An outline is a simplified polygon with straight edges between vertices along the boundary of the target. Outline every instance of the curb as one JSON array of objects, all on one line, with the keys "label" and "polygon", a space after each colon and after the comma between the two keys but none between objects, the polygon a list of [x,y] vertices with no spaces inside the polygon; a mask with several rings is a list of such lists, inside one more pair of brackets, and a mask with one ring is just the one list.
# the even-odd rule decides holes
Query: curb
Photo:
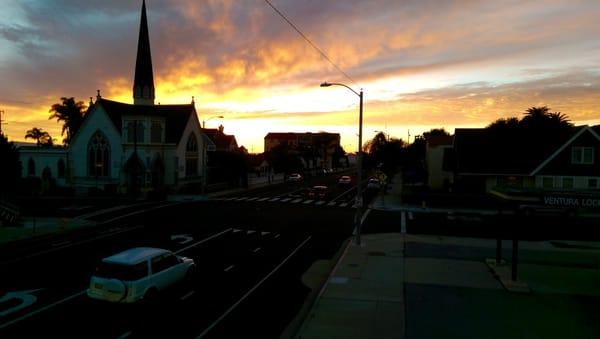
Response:
[{"label": "curb", "polygon": [[353,237],[349,237],[336,253],[330,261],[333,265],[329,274],[329,275],[318,284],[320,287],[313,288],[306,298],[302,307],[293,320],[287,326],[280,336],[281,339],[286,339],[295,338],[300,331],[309,315],[326,289],[327,283],[335,272],[346,253],[352,241]]}]

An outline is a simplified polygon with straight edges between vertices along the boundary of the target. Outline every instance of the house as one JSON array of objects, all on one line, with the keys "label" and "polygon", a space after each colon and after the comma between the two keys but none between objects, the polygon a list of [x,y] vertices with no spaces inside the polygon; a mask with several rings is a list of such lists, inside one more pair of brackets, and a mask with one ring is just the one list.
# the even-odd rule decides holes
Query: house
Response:
[{"label": "house", "polygon": [[508,188],[520,190],[571,191],[600,191],[600,135],[597,127],[579,126],[558,134],[548,134],[536,140],[518,133],[513,134],[508,138],[501,139],[488,129],[456,129],[454,142],[455,162],[455,184],[463,190],[483,192]]},{"label": "house", "polygon": [[165,105],[155,104],[155,90],[145,2],[142,7],[133,89],[133,104],[117,102],[102,97],[99,90],[94,102],[90,97],[90,104],[80,128],[72,138],[68,148],[20,148],[21,160],[24,165],[23,176],[48,176],[57,178],[57,184],[68,186],[80,192],[88,191],[93,188],[122,193],[148,190],[163,187],[203,182],[202,169],[204,162],[207,139],[201,129],[194,102],[176,105]]},{"label": "house", "polygon": [[451,186],[453,182],[453,178],[454,174],[452,166],[450,162],[453,151],[453,147],[454,137],[449,135],[435,135],[426,138],[426,164],[428,176],[427,177],[427,184],[430,189],[437,190],[448,190]]},{"label": "house", "polygon": [[224,133],[224,126],[220,125],[217,129],[207,129],[203,128],[202,131],[210,140],[215,146],[214,151],[227,152],[233,152],[239,150],[238,146],[237,141],[234,135],[229,135]]}]

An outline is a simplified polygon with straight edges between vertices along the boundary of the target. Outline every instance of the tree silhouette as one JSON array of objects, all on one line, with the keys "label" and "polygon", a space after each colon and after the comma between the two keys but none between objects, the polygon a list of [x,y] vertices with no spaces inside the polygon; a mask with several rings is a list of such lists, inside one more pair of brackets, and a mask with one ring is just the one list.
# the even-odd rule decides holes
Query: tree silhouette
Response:
[{"label": "tree silhouette", "polygon": [[10,143],[4,134],[0,133],[0,159],[2,159],[2,165],[0,165],[0,198],[4,198],[11,193],[15,191],[20,176],[19,155],[17,148],[11,141]]},{"label": "tree silhouette", "polygon": [[77,132],[83,121],[84,114],[86,107],[82,101],[75,101],[74,97],[67,98],[65,97],[61,97],[62,103],[57,103],[52,105],[49,111],[51,114],[49,119],[57,119],[57,122],[63,122],[63,128],[62,126],[61,136],[67,135],[63,140],[63,144],[69,144],[72,138]]},{"label": "tree silhouette", "polygon": [[32,139],[36,140],[37,147],[38,146],[52,146],[53,144],[53,140],[49,133],[40,128],[34,127],[26,132],[25,137],[25,139]]}]

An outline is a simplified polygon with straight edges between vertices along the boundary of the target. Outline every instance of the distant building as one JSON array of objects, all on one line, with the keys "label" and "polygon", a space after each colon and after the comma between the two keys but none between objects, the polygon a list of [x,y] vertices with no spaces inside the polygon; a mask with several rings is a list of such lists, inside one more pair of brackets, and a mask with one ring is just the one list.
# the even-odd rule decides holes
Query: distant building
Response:
[{"label": "distant building", "polygon": [[[498,188],[532,189],[570,191],[593,190],[600,190],[600,127],[578,126],[566,135],[549,135],[543,140],[536,140],[535,144],[524,139],[513,140],[495,140],[489,129],[456,129],[454,142],[455,172],[455,184],[467,190],[485,192]],[[516,139],[519,136],[511,136]]]},{"label": "distant building", "polygon": [[23,168],[23,176],[51,177],[57,179],[57,184],[72,187],[79,191],[95,188],[124,193],[134,190],[146,190],[159,187],[202,182],[202,169],[206,138],[202,132],[193,100],[189,103],[177,105],[155,105],[155,91],[145,3],[142,8],[133,90],[134,104],[122,103],[102,98],[99,91],[94,103],[90,97],[90,104],[80,128],[73,137],[68,148],[43,148],[21,147],[20,151]]},{"label": "distant building", "polygon": [[427,177],[427,183],[430,188],[436,190],[448,190],[453,182],[453,175],[454,175],[452,163],[449,163],[453,149],[453,145],[454,137],[447,135],[437,135],[435,136],[429,136],[426,140],[426,164],[428,176]]},{"label": "distant building", "polygon": [[[218,151],[231,152],[238,151],[238,146],[237,141],[234,135],[229,135],[224,133],[224,128],[221,124],[218,129],[202,129],[203,133],[210,139],[215,146],[214,151]],[[212,149],[209,151],[213,151]]]},{"label": "distant building", "polygon": [[340,137],[339,133],[329,133],[325,132],[311,133],[312,132],[300,133],[287,132],[285,133],[268,133],[264,139],[264,151],[269,152],[279,145],[285,146],[289,154],[298,155],[302,159],[305,169],[322,169],[320,168],[330,169],[334,167],[334,163],[340,159],[335,159],[336,156],[342,157],[346,155],[339,155],[336,153],[340,149]]}]

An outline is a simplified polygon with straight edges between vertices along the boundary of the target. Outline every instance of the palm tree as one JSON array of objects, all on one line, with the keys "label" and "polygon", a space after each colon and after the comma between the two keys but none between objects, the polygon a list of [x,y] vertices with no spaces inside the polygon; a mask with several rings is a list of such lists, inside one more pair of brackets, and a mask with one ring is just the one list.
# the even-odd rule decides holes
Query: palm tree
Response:
[{"label": "palm tree", "polygon": [[61,132],[61,136],[67,134],[63,141],[64,144],[69,144],[72,138],[77,132],[81,125],[86,107],[82,101],[75,101],[74,97],[67,98],[65,97],[61,97],[62,103],[53,104],[49,111],[51,114],[49,119],[57,119],[57,122],[63,122],[63,127]]},{"label": "palm tree", "polygon": [[52,146],[53,144],[53,140],[49,133],[40,128],[34,127],[26,132],[25,139],[32,139],[36,140],[37,146]]}]

